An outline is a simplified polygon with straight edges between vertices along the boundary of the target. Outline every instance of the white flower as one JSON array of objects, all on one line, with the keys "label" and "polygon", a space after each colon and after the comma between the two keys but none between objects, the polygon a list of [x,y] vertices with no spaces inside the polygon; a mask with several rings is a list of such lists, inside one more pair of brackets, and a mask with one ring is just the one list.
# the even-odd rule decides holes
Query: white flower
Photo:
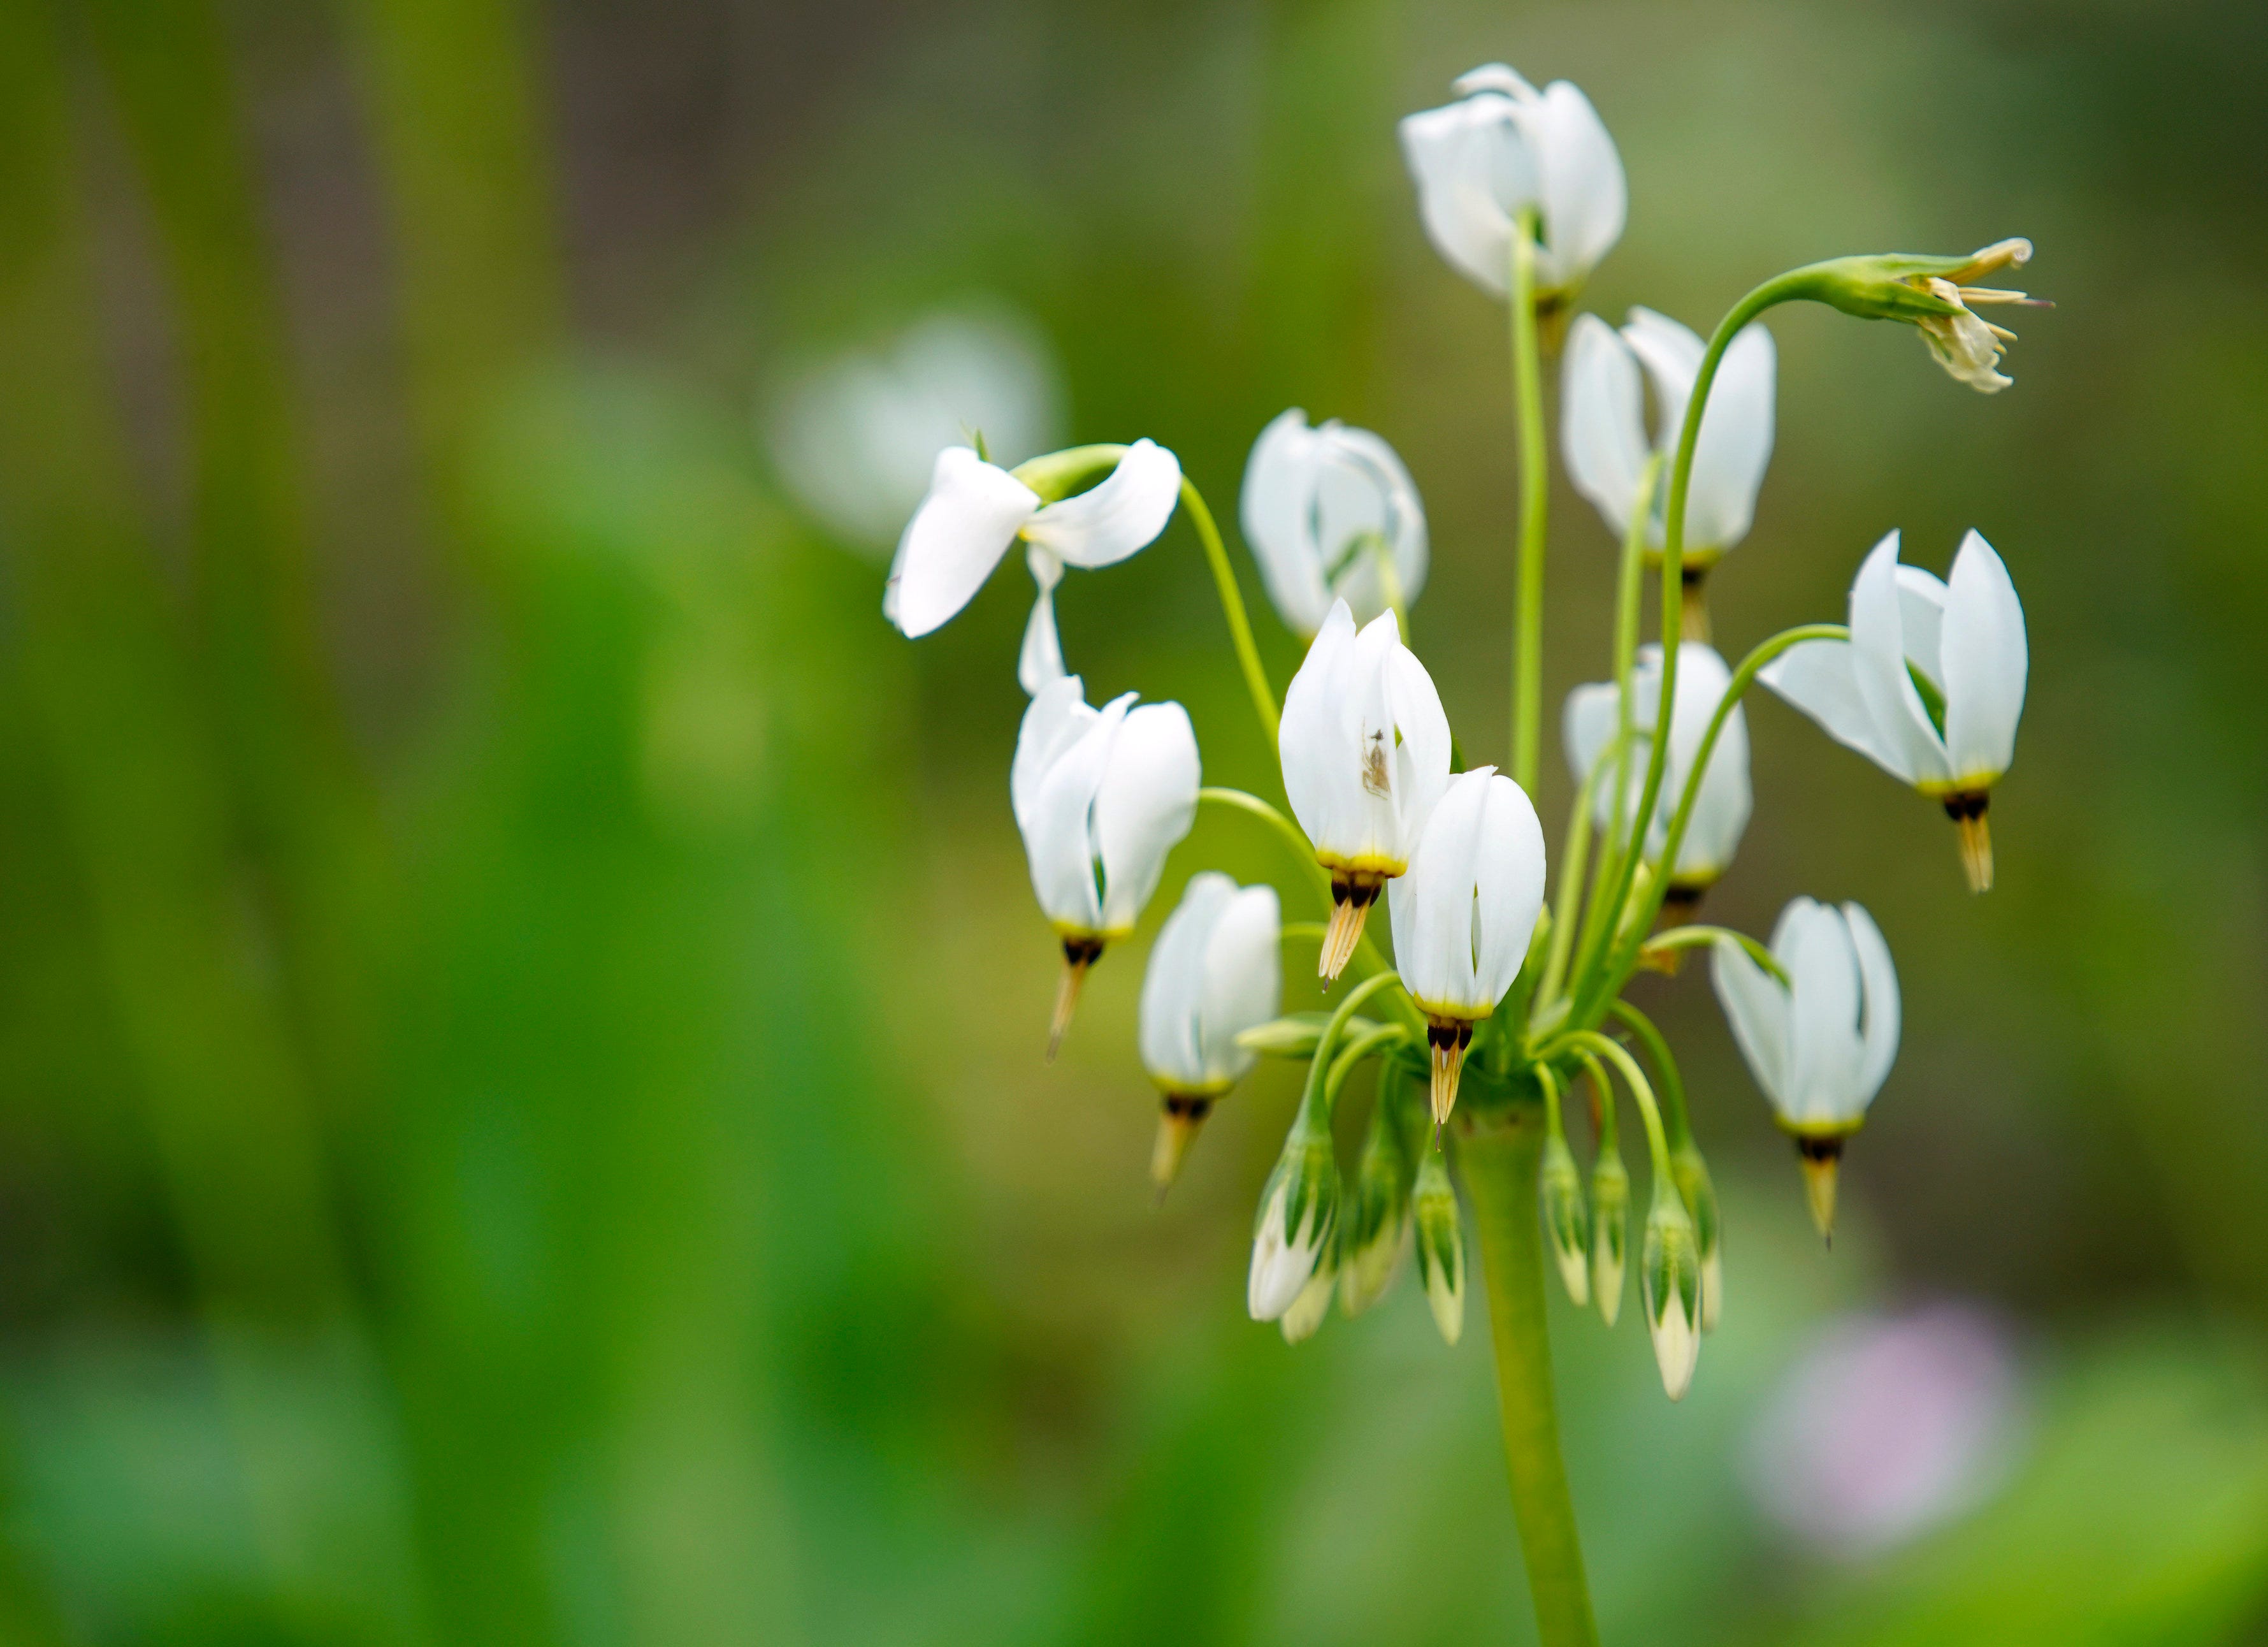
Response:
[{"label": "white flower", "polygon": [[1280,1003],[1280,922],[1278,893],[1266,884],[1240,890],[1228,875],[1207,870],[1191,877],[1180,904],[1166,921],[1151,952],[1140,1001],[1139,1047],[1144,1065],[1161,1091],[1163,1113],[1152,1162],[1152,1174],[1161,1192],[1177,1174],[1182,1156],[1214,1104],[1256,1062],[1259,1054],[1237,1044],[1238,1034],[1276,1017]]},{"label": "white flower", "polygon": [[1390,886],[1389,902],[1396,963],[1403,985],[1429,1021],[1432,1107],[1437,1124],[1445,1121],[1454,1102],[1464,1052],[1476,1022],[1489,1016],[1513,984],[1528,954],[1543,900],[1546,853],[1540,823],[1527,794],[1512,779],[1484,766],[1457,775],[1432,810],[1408,872]]},{"label": "white flower", "polygon": [[[1367,623],[1399,601],[1406,611],[1424,586],[1428,565],[1427,528],[1414,484],[1393,448],[1374,433],[1330,421],[1312,429],[1296,407],[1279,415],[1264,428],[1252,448],[1243,482],[1240,509],[1244,534],[1255,552],[1269,594],[1287,624],[1300,635],[1312,637],[1322,626],[1334,597],[1347,599],[1358,623]],[[1387,588],[1379,566],[1381,551],[1390,560],[1398,590]]]},{"label": "white flower", "polygon": [[[1563,374],[1563,447],[1567,470],[1576,488],[1596,507],[1617,539],[1624,535],[1649,456],[1659,454],[1665,464],[1651,503],[1646,543],[1657,552],[1664,544],[1668,463],[1675,452],[1705,346],[1703,339],[1675,320],[1639,307],[1619,333],[1594,314],[1577,316],[1569,336]],[[1776,355],[1771,335],[1758,322],[1737,333],[1721,359],[1699,431],[1689,481],[1683,553],[1685,566],[1704,569],[1747,535],[1774,439]],[[1646,426],[1641,370],[1653,387],[1656,415],[1652,438]]]},{"label": "white flower", "polygon": [[1823,1235],[1831,1231],[1837,1163],[1848,1135],[1858,1128],[1895,1060],[1899,1042],[1901,1003],[1896,974],[1887,944],[1867,911],[1853,902],[1833,908],[1800,897],[1786,906],[1774,930],[1770,950],[1789,980],[1780,983],[1729,937],[1718,940],[1712,957],[1712,980],[1737,1044],[1783,1128],[1793,1135],[1804,1163],[1814,1215]]},{"label": "white flower", "polygon": [[1200,778],[1198,750],[1187,713],[1176,703],[1135,705],[1137,693],[1125,694],[1098,711],[1085,704],[1080,677],[1066,676],[1037,692],[1022,720],[1011,773],[1012,806],[1026,846],[1037,899],[1062,940],[1067,971],[1050,1040],[1051,1051],[1067,1025],[1086,971],[1110,942],[1128,935],[1160,878],[1166,856],[1193,826]]},{"label": "white flower", "polygon": [[1178,499],[1182,474],[1174,454],[1145,439],[1128,447],[1113,472],[1086,491],[1050,503],[1016,473],[992,465],[965,447],[950,447],[937,454],[929,491],[904,530],[885,587],[884,613],[908,638],[919,638],[941,626],[962,609],[1015,542],[1021,538],[1039,591],[1020,656],[1019,680],[1031,694],[1064,674],[1053,612],[1053,591],[1066,565],[1092,570],[1123,561],[1161,533]]},{"label": "white flower", "polygon": [[[1749,741],[1743,707],[1734,705],[1711,755],[1672,875],[1671,895],[1686,912],[1729,866],[1752,810]],[[1665,779],[1642,847],[1648,863],[1658,862],[1669,823],[1712,718],[1731,683],[1731,674],[1720,654],[1705,644],[1689,640],[1681,644]],[[1609,752],[1618,725],[1617,686],[1607,681],[1571,691],[1564,711],[1563,742],[1573,775],[1580,784]],[[1632,746],[1627,764],[1627,787],[1622,803],[1627,825],[1638,803],[1660,700],[1661,654],[1658,645],[1641,648],[1632,675]],[[1602,773],[1594,793],[1594,814],[1602,828],[1611,827],[1616,801],[1612,773]]]},{"label": "white flower", "polygon": [[1450,733],[1438,692],[1420,661],[1403,645],[1392,614],[1381,615],[1357,633],[1348,603],[1337,599],[1286,691],[1278,733],[1285,794],[1332,880],[1335,906],[1319,969],[1325,978],[1336,978],[1359,941],[1368,907],[1386,883],[1404,873],[1431,811],[1449,781]]},{"label": "white flower", "polygon": [[1060,373],[1046,336],[1031,321],[1014,311],[990,305],[932,314],[880,345],[840,353],[796,374],[773,401],[765,422],[770,448],[781,479],[807,509],[845,543],[864,549],[887,549],[929,484],[936,453],[981,431],[991,453],[1016,462],[1060,445],[1064,416]]},{"label": "white flower", "polygon": [[1981,535],[1971,529],[1962,542],[1948,582],[1898,562],[1899,534],[1891,531],[1870,552],[1850,591],[1849,639],[1801,642],[1765,668],[1759,678],[1837,739],[1926,795],[1940,800],[1962,828],[1964,863],[1975,890],[1992,885],[1992,858],[1984,820],[1989,788],[2011,765],[2027,681],[2028,649],[2022,609],[2003,562]]},{"label": "white flower", "polygon": [[1535,209],[1539,218],[1536,277],[1538,294],[1564,294],[1576,289],[1620,237],[1626,218],[1626,181],[1615,144],[1585,94],[1567,81],[1555,81],[1540,92],[1505,64],[1478,67],[1454,82],[1461,101],[1404,117],[1399,131],[1428,236],[1448,262],[1495,296],[1508,292],[1513,233],[1520,212]]}]

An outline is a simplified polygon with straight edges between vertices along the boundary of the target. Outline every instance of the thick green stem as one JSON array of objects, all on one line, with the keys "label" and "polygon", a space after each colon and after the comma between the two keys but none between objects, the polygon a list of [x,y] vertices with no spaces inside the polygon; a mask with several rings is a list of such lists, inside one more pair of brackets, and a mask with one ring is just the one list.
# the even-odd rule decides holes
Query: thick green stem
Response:
[{"label": "thick green stem", "polygon": [[1510,300],[1513,366],[1519,432],[1521,501],[1513,718],[1513,778],[1532,795],[1537,781],[1541,742],[1543,582],[1548,497],[1539,342],[1535,298],[1535,215],[1523,212],[1513,235]]},{"label": "thick green stem", "polygon": [[1536,1191],[1544,1119],[1540,1104],[1523,1104],[1505,1119],[1464,1134],[1458,1156],[1477,1227],[1490,1318],[1505,1449],[1513,1504],[1541,1641],[1548,1647],[1595,1647],[1598,1639],[1558,1433],[1549,1345],[1544,1256]]}]

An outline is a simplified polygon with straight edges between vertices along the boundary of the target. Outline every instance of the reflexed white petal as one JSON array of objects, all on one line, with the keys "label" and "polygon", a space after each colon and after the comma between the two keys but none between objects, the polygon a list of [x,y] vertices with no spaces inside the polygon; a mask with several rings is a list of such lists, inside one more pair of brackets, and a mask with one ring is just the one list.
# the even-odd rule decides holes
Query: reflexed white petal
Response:
[{"label": "reflexed white petal", "polygon": [[1900,612],[1905,655],[1934,684],[1942,689],[1941,634],[1947,593],[1945,583],[1926,569],[1901,565],[1896,568]]},{"label": "reflexed white petal", "polygon": [[940,627],[968,602],[1039,506],[1038,495],[1006,472],[985,462],[968,448],[954,447],[938,454],[929,493],[907,526],[896,552],[885,595],[885,611],[908,638],[918,638]]},{"label": "reflexed white petal", "polygon": [[1027,819],[1035,804],[1042,779],[1070,747],[1099,719],[1098,713],[1084,702],[1082,678],[1070,675],[1048,683],[1035,695],[1021,720],[1011,772],[1012,809],[1020,828],[1028,830]]},{"label": "reflexed white petal", "polygon": [[1502,297],[1508,286],[1510,240],[1514,210],[1537,197],[1534,162],[1511,126],[1512,100],[1491,92],[1406,117],[1398,125],[1407,166],[1418,188],[1421,218],[1429,239],[1446,260],[1491,294]]},{"label": "reflexed white petal", "polygon": [[1320,630],[1330,601],[1307,520],[1317,434],[1307,427],[1303,410],[1293,407],[1270,422],[1256,441],[1247,464],[1240,502],[1240,520],[1271,600],[1289,627],[1305,636]]},{"label": "reflexed white petal", "polygon": [[1774,1107],[1786,1113],[1788,1086],[1789,1030],[1789,998],[1787,991],[1732,940],[1719,938],[1712,949],[1712,981],[1736,1041],[1757,1083]]},{"label": "reflexed white petal", "polygon": [[1630,514],[1650,451],[1644,424],[1643,393],[1638,364],[1619,335],[1599,317],[1584,313],[1573,320],[1566,343],[1562,389],[1564,461],[1573,486],[1594,505],[1618,540],[1627,531]]},{"label": "reflexed white petal", "polygon": [[1917,775],[1905,764],[1904,752],[1881,736],[1857,682],[1852,646],[1847,641],[1822,639],[1799,643],[1765,667],[1756,677],[1788,703],[1811,718],[1835,740],[1862,754],[1900,779],[1911,784]]},{"label": "reflexed white petal", "polygon": [[1272,886],[1256,885],[1236,891],[1221,911],[1211,929],[1203,956],[1203,981],[1198,1009],[1199,1041],[1204,1071],[1215,1082],[1241,1080],[1259,1054],[1237,1044],[1236,1036],[1278,1016],[1281,1005],[1281,934],[1278,897]]},{"label": "reflexed white petal", "polygon": [[[1374,432],[1331,422],[1323,427],[1316,516],[1322,523],[1318,544],[1326,565],[1339,558],[1348,540],[1359,530],[1376,530],[1388,543],[1405,609],[1423,593],[1429,568],[1429,544],[1423,507],[1409,472],[1391,447]],[[1357,557],[1333,584],[1333,592],[1347,599],[1359,623],[1369,621],[1389,608],[1374,554]]]},{"label": "reflexed white petal", "polygon": [[1896,755],[1893,769],[1917,784],[1940,781],[1949,775],[1942,743],[1907,670],[1897,580],[1898,534],[1894,530],[1880,542],[1863,564],[1850,592],[1850,616],[1852,673],[1881,745]]},{"label": "reflexed white petal", "polygon": [[1400,740],[1389,764],[1397,818],[1396,839],[1403,855],[1413,850],[1430,815],[1448,785],[1452,735],[1437,689],[1421,662],[1400,641],[1390,614],[1373,622],[1393,643],[1384,654],[1381,674],[1383,694],[1391,720],[1390,740]]},{"label": "reflexed white petal", "polygon": [[[1666,454],[1675,452],[1686,409],[1706,346],[1703,339],[1682,323],[1667,315],[1640,306],[1632,308],[1620,335],[1644,369],[1655,394],[1657,414],[1653,447]],[[1713,413],[1716,394],[1720,394],[1726,362],[1719,365],[1719,387],[1711,396]]]},{"label": "reflexed white petal", "polygon": [[1461,97],[1469,97],[1482,92],[1499,92],[1522,101],[1535,100],[1542,95],[1532,85],[1508,65],[1498,61],[1478,66],[1459,77],[1453,84],[1453,90]]},{"label": "reflexed white petal", "polygon": [[1493,773],[1485,781],[1485,806],[1477,844],[1475,900],[1480,939],[1474,968],[1476,990],[1469,1003],[1492,1010],[1514,982],[1528,950],[1543,901],[1546,871],[1546,849],[1541,823],[1526,792],[1511,778]]},{"label": "reflexed white petal", "polygon": [[1623,166],[1612,139],[1586,95],[1571,83],[1557,80],[1546,87],[1538,100],[1513,103],[1513,119],[1536,156],[1543,211],[1544,254],[1539,263],[1540,283],[1545,290],[1577,286],[1619,239],[1626,220],[1626,187]]},{"label": "reflexed white petal", "polygon": [[1066,675],[1056,621],[1053,594],[1063,575],[1062,565],[1050,551],[1034,546],[1027,551],[1027,561],[1039,587],[1020,651],[1017,679],[1028,695],[1036,695],[1049,683]]},{"label": "reflexed white petal", "polygon": [[1878,1093],[1896,1058],[1901,1035],[1901,994],[1896,971],[1887,943],[1869,913],[1854,901],[1842,905],[1859,967],[1863,990],[1860,1031],[1862,1047],[1858,1094],[1862,1109]]},{"label": "reflexed white petal", "polygon": [[1133,442],[1111,474],[1086,492],[1042,506],[1023,528],[1028,540],[1051,550],[1068,565],[1092,570],[1123,560],[1152,542],[1162,532],[1178,499],[1182,476],[1178,461],[1173,453],[1146,439]]},{"label": "reflexed white petal", "polygon": [[1571,690],[1563,708],[1562,742],[1572,779],[1580,785],[1613,738],[1618,725],[1619,691],[1613,681],[1583,684]]},{"label": "reflexed white petal", "polygon": [[1344,766],[1359,758],[1346,730],[1344,699],[1351,682],[1356,629],[1345,602],[1335,602],[1300,667],[1287,687],[1279,721],[1279,753],[1286,795],[1296,819],[1311,839],[1321,845],[1332,831],[1338,791],[1345,787]]},{"label": "reflexed white petal", "polygon": [[1114,934],[1130,930],[1158,884],[1167,853],[1187,835],[1194,823],[1201,772],[1197,741],[1186,711],[1177,703],[1145,704],[1127,715],[1094,803],[1094,830],[1103,875],[1102,929]]},{"label": "reflexed white petal", "polygon": [[1405,874],[1388,883],[1388,893],[1397,967],[1410,994],[1428,1010],[1454,1011],[1474,1001],[1476,992],[1473,931],[1478,859],[1491,768],[1481,768],[1456,775],[1433,809]]},{"label": "reflexed white petal", "polygon": [[1751,323],[1733,339],[1722,358],[1698,434],[1688,491],[1685,541],[1690,549],[1728,549],[1744,538],[1752,524],[1755,505],[1769,462],[1774,440],[1776,353],[1771,337],[1760,323]]},{"label": "reflexed white petal", "polygon": [[1062,928],[1082,933],[1101,933],[1105,927],[1095,878],[1097,851],[1093,823],[1098,795],[1112,763],[1114,747],[1137,696],[1130,692],[1107,705],[1037,779],[1027,815],[1020,816],[1035,890],[1043,912]]},{"label": "reflexed white petal", "polygon": [[2027,684],[2028,644],[2021,607],[2003,562],[1985,540],[1972,529],[1965,537],[1952,567],[1943,636],[1948,757],[1955,779],[1990,781],[2010,766]]},{"label": "reflexed white petal", "polygon": [[1200,1091],[1208,1084],[1201,1017],[1206,984],[1206,953],[1217,927],[1238,892],[1233,879],[1219,871],[1204,871],[1191,877],[1180,902],[1160,928],[1149,957],[1139,1001],[1138,1046],[1144,1067],[1154,1081],[1172,1090]]},{"label": "reflexed white petal", "polygon": [[[1748,735],[1743,708],[1736,705],[1729,714],[1711,757],[1674,870],[1677,875],[1715,875],[1729,865],[1752,809]],[[1687,642],[1680,646],[1678,676],[1670,735],[1669,773],[1676,797],[1682,794],[1710,724],[1730,686],[1732,674],[1719,654],[1705,643]]]},{"label": "reflexed white petal", "polygon": [[1841,912],[1803,897],[1792,905],[1784,919],[1785,936],[1773,948],[1791,979],[1788,1114],[1797,1123],[1832,1123],[1854,1119],[1863,1106],[1858,1091],[1863,1060],[1859,1034],[1860,978],[1848,924]]}]

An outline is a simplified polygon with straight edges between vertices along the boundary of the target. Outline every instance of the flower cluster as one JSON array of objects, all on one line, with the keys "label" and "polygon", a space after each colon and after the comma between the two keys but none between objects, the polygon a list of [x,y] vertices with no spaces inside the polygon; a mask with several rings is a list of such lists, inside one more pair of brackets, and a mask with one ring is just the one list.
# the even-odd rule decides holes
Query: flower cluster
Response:
[{"label": "flower cluster", "polygon": [[[1914,325],[1955,380],[1992,393],[2007,335],[1976,318],[1975,305],[2030,299],[1970,283],[2030,255],[2019,240],[1962,258],[1865,256],[1808,266],[1757,286],[1705,337],[1646,307],[1617,327],[1579,309],[1585,282],[1625,227],[1622,159],[1584,93],[1489,64],[1458,81],[1458,100],[1401,124],[1425,231],[1451,265],[1509,307],[1523,449],[1513,748],[1505,765],[1469,765],[1409,625],[1429,575],[1426,519],[1407,468],[1379,435],[1289,410],[1258,432],[1244,475],[1239,518],[1270,602],[1307,649],[1278,706],[1213,518],[1173,454],[1151,441],[1071,448],[1004,470],[971,447],[947,448],[897,549],[884,610],[909,637],[946,624],[1020,543],[1038,588],[1017,669],[1030,698],[1010,772],[1012,808],[1065,964],[1050,1056],[1092,964],[1131,935],[1203,801],[1265,822],[1294,847],[1324,920],[1286,924],[1278,890],[1194,874],[1152,944],[1140,1002],[1139,1056],[1163,1097],[1152,1173],[1162,1194],[1212,1109],[1265,1056],[1307,1064],[1301,1102],[1261,1198],[1247,1286],[1249,1311],[1297,1341],[1320,1326],[1335,1296],[1350,1313],[1378,1302],[1413,1252],[1436,1323],[1452,1343],[1463,1326],[1467,1248],[1451,1154],[1487,1226],[1549,1246],[1570,1296],[1614,1323],[1624,1292],[1631,1193],[1617,1121],[1625,1101],[1641,1121],[1652,1182],[1638,1249],[1639,1291],[1665,1388],[1682,1396],[1725,1288],[1719,1214],[1670,1045],[1624,992],[1635,975],[1703,947],[1732,1034],[1797,1154],[1819,1230],[1831,1231],[1837,1161],[1890,1071],[1900,1039],[1900,987],[1887,943],[1865,908],[1794,898],[1766,942],[1695,920],[1706,891],[1732,868],[1754,804],[1744,694],[1757,681],[1954,817],[1970,886],[1992,883],[1986,801],[2011,763],[2029,666],[2022,610],[2000,557],[1971,531],[1943,579],[1901,563],[1895,530],[1859,562],[1845,622],[1785,630],[1731,662],[1711,644],[1706,574],[1750,534],[1774,440],[1777,353],[1764,312],[1795,299]],[[1202,787],[1197,736],[1182,708],[1123,695],[1097,710],[1064,664],[1052,602],[1065,567],[1106,568],[1157,540],[1179,506],[1207,550],[1245,681],[1278,752],[1287,813],[1245,790]],[[1578,793],[1551,876],[1537,809],[1544,467],[1540,362],[1564,339],[1562,459],[1620,548],[1609,673],[1566,699],[1561,742]],[[1376,1067],[1369,1125],[1350,1177],[1333,1141],[1338,1099],[1365,1067]],[[1327,1009],[1283,1013],[1281,946],[1314,941]],[[1594,1146],[1587,1181],[1569,1141],[1563,1109],[1587,1097]],[[1646,576],[1660,579],[1660,633],[1643,637]],[[1390,964],[1368,914],[1385,897]]]}]

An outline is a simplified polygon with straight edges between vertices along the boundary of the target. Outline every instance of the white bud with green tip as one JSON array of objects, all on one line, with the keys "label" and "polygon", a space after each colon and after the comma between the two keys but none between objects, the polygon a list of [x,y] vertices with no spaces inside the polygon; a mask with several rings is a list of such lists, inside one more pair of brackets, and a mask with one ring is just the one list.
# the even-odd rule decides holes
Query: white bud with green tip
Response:
[{"label": "white bud with green tip", "polygon": [[1342,1234],[1343,1263],[1339,1274],[1343,1306],[1350,1315],[1359,1314],[1381,1300],[1390,1289],[1412,1244],[1411,1189],[1415,1167],[1402,1116],[1398,1113],[1403,1082],[1396,1068],[1382,1070]]},{"label": "white bud with green tip", "polygon": [[1589,1244],[1587,1214],[1579,1169],[1560,1127],[1556,1112],[1542,1153],[1539,1193],[1543,1224],[1567,1294],[1578,1307],[1587,1305],[1589,1300]]},{"label": "white bud with green tip", "polygon": [[1311,1337],[1327,1317],[1332,1299],[1338,1286],[1338,1268],[1336,1259],[1336,1237],[1332,1239],[1319,1256],[1316,1270],[1278,1321],[1285,1343],[1295,1346]]},{"label": "white bud with green tip", "polygon": [[1291,1310],[1331,1254],[1340,1212],[1340,1185],[1327,1120],[1302,1110],[1264,1190],[1255,1234],[1248,1289],[1248,1311],[1254,1320],[1277,1320]]},{"label": "white bud with green tip", "polygon": [[1592,1293],[1603,1323],[1611,1328],[1618,1318],[1624,1286],[1630,1194],[1630,1176],[1616,1148],[1610,1142],[1602,1142],[1594,1164],[1591,1181],[1592,1238],[1591,1242]]},{"label": "white bud with green tip", "polygon": [[1666,1184],[1657,1183],[1645,1232],[1641,1259],[1642,1298],[1665,1392],[1673,1401],[1682,1400],[1690,1384],[1699,1352],[1699,1254],[1693,1221],[1675,1193]]},{"label": "white bud with green tip", "polygon": [[1416,1252],[1419,1272],[1437,1327],[1447,1343],[1454,1346],[1461,1337],[1464,1318],[1465,1286],[1464,1244],[1461,1215],[1456,1198],[1440,1151],[1428,1148],[1421,1154],[1413,1195]]},{"label": "white bud with green tip", "polygon": [[1698,1149],[1690,1141],[1672,1152],[1671,1165],[1675,1185],[1694,1222],[1700,1267],[1700,1327],[1705,1333],[1716,1329],[1721,1304],[1723,1277],[1719,1209],[1711,1175]]}]

